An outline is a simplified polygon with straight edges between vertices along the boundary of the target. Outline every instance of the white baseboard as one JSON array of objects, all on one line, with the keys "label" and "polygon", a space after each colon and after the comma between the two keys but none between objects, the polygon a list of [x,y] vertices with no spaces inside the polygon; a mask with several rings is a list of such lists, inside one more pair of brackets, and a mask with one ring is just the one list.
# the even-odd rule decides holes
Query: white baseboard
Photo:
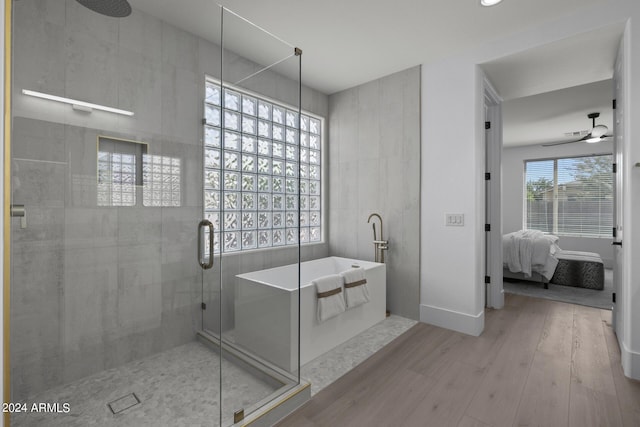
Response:
[{"label": "white baseboard", "polygon": [[640,380],[640,353],[632,351],[626,347],[624,342],[620,341],[621,361],[623,369],[625,376],[636,380]]},{"label": "white baseboard", "polygon": [[479,336],[482,332],[484,328],[484,310],[476,315],[471,315],[438,307],[431,306],[424,304],[420,304],[420,321],[426,323],[474,336]]}]

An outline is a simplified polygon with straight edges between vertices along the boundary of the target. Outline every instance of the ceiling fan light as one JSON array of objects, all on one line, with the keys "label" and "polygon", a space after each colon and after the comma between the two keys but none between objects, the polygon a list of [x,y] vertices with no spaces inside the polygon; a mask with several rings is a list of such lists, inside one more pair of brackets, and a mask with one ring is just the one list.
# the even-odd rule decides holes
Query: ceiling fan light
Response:
[{"label": "ceiling fan light", "polygon": [[486,7],[493,6],[501,2],[503,0],[480,0],[480,5]]},{"label": "ceiling fan light", "polygon": [[585,142],[590,143],[597,143],[603,140],[602,139],[600,136],[593,136],[590,138],[585,140]]},{"label": "ceiling fan light", "polygon": [[592,129],[591,133],[592,137],[596,137],[599,138],[603,136],[607,133],[608,129],[607,126],[603,125],[597,125]]}]

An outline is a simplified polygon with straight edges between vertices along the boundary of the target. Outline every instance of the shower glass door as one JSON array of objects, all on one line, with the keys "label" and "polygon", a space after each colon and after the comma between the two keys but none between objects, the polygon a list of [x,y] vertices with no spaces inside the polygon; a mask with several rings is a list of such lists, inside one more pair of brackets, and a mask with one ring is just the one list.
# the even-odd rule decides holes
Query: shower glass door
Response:
[{"label": "shower glass door", "polygon": [[[298,131],[310,124],[300,112],[300,51],[213,2],[187,2],[179,18],[158,3],[131,0],[132,13],[112,16],[125,1],[100,2],[21,0],[7,3],[12,6],[11,205],[10,402],[60,404],[60,413],[12,413],[11,426],[162,425],[229,425],[243,417],[245,422],[299,383],[299,244],[309,239],[299,223],[307,221],[304,176],[310,164]],[[265,285],[247,281],[245,274],[288,264],[285,275]]]},{"label": "shower glass door", "polygon": [[[299,291],[300,199],[299,195],[300,147],[300,50],[225,8],[221,8],[221,46],[219,70],[206,74],[204,138],[204,218],[212,224],[214,268],[203,272],[203,308],[202,327],[206,334],[217,337],[221,350],[221,424],[225,425],[254,416],[256,412],[298,383],[299,317]],[[289,264],[284,277],[268,284],[251,282],[243,275]]]},{"label": "shower glass door", "polygon": [[[198,257],[198,224],[202,220],[205,195],[203,133],[205,75],[220,72],[220,43],[170,17],[154,2],[131,1],[132,14],[122,17],[106,16],[74,0],[20,0],[12,3],[11,203],[14,216],[11,220],[10,382],[12,402],[59,404],[60,411],[11,413],[11,426],[164,425],[220,425],[220,347],[199,340],[198,333],[202,328],[203,280],[219,291],[220,266],[203,270]],[[193,20],[208,15],[207,23],[220,28],[220,10],[213,2],[198,2],[204,9],[191,9],[196,2],[189,2],[182,11]],[[219,335],[219,323],[207,326]],[[206,309],[219,313],[219,304]],[[107,2],[84,2],[106,6]]]}]

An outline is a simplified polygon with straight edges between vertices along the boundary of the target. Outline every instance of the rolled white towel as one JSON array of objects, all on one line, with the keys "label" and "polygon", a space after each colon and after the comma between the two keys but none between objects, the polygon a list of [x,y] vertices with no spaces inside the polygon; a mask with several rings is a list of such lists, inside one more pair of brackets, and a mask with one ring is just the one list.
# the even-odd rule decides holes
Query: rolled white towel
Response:
[{"label": "rolled white towel", "polygon": [[370,298],[369,292],[365,275],[365,271],[362,267],[358,267],[340,273],[344,280],[345,296],[347,308],[351,308],[369,302]]},{"label": "rolled white towel", "polygon": [[313,280],[312,283],[315,286],[317,294],[317,318],[320,323],[345,311],[345,303],[342,290],[343,281],[343,277],[339,275],[327,275]]}]

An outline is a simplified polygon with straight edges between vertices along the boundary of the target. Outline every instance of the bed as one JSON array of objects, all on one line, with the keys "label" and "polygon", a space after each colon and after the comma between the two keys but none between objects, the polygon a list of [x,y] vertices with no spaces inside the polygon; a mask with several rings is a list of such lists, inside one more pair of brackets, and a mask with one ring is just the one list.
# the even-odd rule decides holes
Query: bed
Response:
[{"label": "bed", "polygon": [[604,289],[604,264],[599,254],[594,253],[562,250],[558,245],[558,237],[533,230],[522,230],[503,235],[503,274],[505,278],[539,282],[548,288],[549,283],[561,285],[600,290]]},{"label": "bed", "polygon": [[503,235],[503,267],[510,273],[517,274],[516,278],[522,277],[527,280],[542,281],[548,283],[552,278],[558,263],[557,253],[561,250],[558,245],[558,237],[553,235],[545,234],[536,230],[522,230]]}]

